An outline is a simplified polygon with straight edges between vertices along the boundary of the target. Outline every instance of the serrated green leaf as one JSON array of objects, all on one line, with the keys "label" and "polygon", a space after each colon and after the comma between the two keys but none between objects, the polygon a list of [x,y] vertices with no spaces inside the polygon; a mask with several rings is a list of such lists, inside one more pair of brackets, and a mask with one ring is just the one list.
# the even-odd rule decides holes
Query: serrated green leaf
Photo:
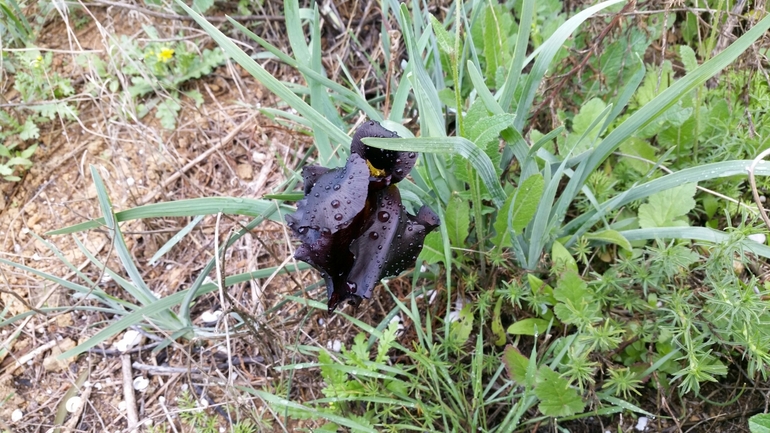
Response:
[{"label": "serrated green leaf", "polygon": [[617,245],[627,251],[632,251],[632,247],[630,243],[620,232],[613,230],[606,230],[598,232],[585,234],[584,237],[590,241],[598,241]]},{"label": "serrated green leaf", "polygon": [[536,318],[529,318],[517,321],[510,325],[507,330],[507,334],[518,335],[527,335],[531,336],[540,335],[546,331],[549,324],[548,320]]},{"label": "serrated green leaf", "polygon": [[650,228],[667,227],[684,227],[689,226],[689,222],[686,217],[687,213],[691,211],[696,205],[694,197],[696,190],[696,184],[692,183],[688,183],[654,194],[648,198],[648,202],[640,206],[638,215],[640,227],[644,229]]},{"label": "serrated green leaf", "polygon": [[464,245],[464,241],[469,234],[470,218],[470,207],[468,201],[464,199],[457,193],[453,193],[448,203],[445,215],[447,229],[449,236],[450,243],[454,246],[460,246]]},{"label": "serrated green leaf", "polygon": [[188,91],[183,92],[186,96],[193,100],[198,108],[204,103],[204,100],[202,94],[197,90],[193,89]]},{"label": "serrated green leaf", "polygon": [[575,271],[564,273],[561,277],[553,292],[553,296],[558,302],[554,307],[554,312],[561,322],[567,324],[573,324],[582,328],[601,319],[599,303],[594,301],[593,295],[589,290],[586,284]]},{"label": "serrated green leaf", "polygon": [[536,396],[540,399],[539,410],[544,416],[559,417],[570,416],[582,411],[586,405],[578,394],[576,389],[570,387],[569,382],[547,366],[542,366],[538,372],[537,381],[534,392]]},{"label": "serrated green leaf", "polygon": [[686,73],[690,73],[696,69],[698,65],[695,52],[692,48],[687,45],[679,45],[679,54],[685,69]]},{"label": "serrated green leaf", "polygon": [[157,109],[155,117],[159,119],[161,124],[165,129],[172,130],[176,127],[176,117],[182,106],[172,97],[164,100],[157,105]]},{"label": "serrated green leaf", "polygon": [[[656,148],[649,144],[647,140],[635,137],[631,137],[622,143],[619,148],[622,153],[630,157],[622,157],[622,162],[641,174],[647,174],[657,159]],[[652,162],[646,162],[637,158],[642,158]]]},{"label": "serrated green leaf", "polygon": [[[564,145],[565,151],[571,151],[573,155],[579,154],[591,148],[595,143],[601,129],[601,122],[596,122],[599,117],[603,115],[607,106],[605,102],[597,98],[593,98],[585,103],[580,109],[579,113],[573,118],[572,131],[567,137],[566,144]],[[590,127],[593,123],[593,128]]]},{"label": "serrated green leaf", "polygon": [[28,117],[23,124],[19,133],[19,139],[26,140],[39,138],[39,128],[34,122],[31,117]]},{"label": "serrated green leaf", "polygon": [[454,48],[454,36],[449,33],[444,27],[443,24],[432,15],[430,15],[430,19],[438,45],[442,52],[443,52],[450,56],[450,57],[455,55]]}]

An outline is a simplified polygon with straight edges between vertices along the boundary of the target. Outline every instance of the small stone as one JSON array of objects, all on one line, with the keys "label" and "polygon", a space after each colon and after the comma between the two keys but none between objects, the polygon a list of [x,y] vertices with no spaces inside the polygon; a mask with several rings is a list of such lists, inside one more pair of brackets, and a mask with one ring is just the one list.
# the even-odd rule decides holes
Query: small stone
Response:
[{"label": "small stone", "polygon": [[73,413],[77,412],[82,408],[83,404],[82,398],[78,396],[73,396],[75,397],[71,397],[65,404],[65,407],[68,412]]},{"label": "small stone", "polygon": [[236,172],[241,179],[245,180],[249,180],[253,179],[253,169],[252,165],[248,164],[238,164],[236,168]]}]

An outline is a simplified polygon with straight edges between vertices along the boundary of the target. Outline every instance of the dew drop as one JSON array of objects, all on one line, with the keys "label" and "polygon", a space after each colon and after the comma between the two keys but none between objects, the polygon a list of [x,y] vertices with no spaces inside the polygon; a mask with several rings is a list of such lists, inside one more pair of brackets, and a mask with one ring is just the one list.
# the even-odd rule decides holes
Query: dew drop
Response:
[{"label": "dew drop", "polygon": [[413,152],[409,152],[408,155],[409,158],[415,158],[416,156],[417,155]]},{"label": "dew drop", "polygon": [[334,215],[334,219],[338,221],[341,221],[343,219],[343,215],[340,213],[338,213]]},{"label": "dew drop", "polygon": [[400,176],[403,174],[403,169],[398,168],[398,169],[395,170],[395,173]]},{"label": "dew drop", "polygon": [[327,227],[325,227],[321,229],[321,233],[325,235],[329,235],[331,232],[331,230]]},{"label": "dew drop", "polygon": [[297,230],[300,235],[301,233],[301,235],[306,233],[308,229],[307,227],[301,227]]},{"label": "dew drop", "polygon": [[336,192],[337,191],[342,187],[338,184],[335,184],[333,188]]},{"label": "dew drop", "polygon": [[341,203],[339,202],[341,201],[334,199],[336,200],[332,200],[330,204],[331,204],[332,208],[336,208],[335,209],[339,207]]},{"label": "dew drop", "polygon": [[378,214],[378,217],[379,221],[383,222],[383,223],[388,221],[390,219],[390,215],[388,212],[384,211],[380,211]]},{"label": "dew drop", "polygon": [[378,250],[382,250],[383,246],[382,245],[378,245]]},{"label": "dew drop", "polygon": [[375,232],[370,232],[369,236],[371,240],[372,239],[375,240],[379,238],[379,234]]},{"label": "dew drop", "polygon": [[320,196],[321,195],[317,192],[315,193],[314,194],[314,195],[316,198]]}]

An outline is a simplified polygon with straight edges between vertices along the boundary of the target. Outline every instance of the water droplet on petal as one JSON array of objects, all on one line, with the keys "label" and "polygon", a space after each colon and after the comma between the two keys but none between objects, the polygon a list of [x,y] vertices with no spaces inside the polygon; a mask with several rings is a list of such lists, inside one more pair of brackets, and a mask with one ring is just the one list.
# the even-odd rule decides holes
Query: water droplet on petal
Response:
[{"label": "water droplet on petal", "polygon": [[334,219],[338,221],[341,221],[343,219],[343,215],[340,213],[338,213],[334,215]]},{"label": "water droplet on petal", "polygon": [[415,158],[416,156],[417,155],[413,152],[409,152],[408,155],[409,158]]},{"label": "water droplet on petal", "polygon": [[342,187],[338,184],[335,184],[333,188],[336,192],[337,191]]},{"label": "water droplet on petal", "polygon": [[334,199],[336,200],[332,200],[330,204],[331,204],[332,208],[336,208],[335,209],[339,207],[341,203],[339,202],[341,201]]},{"label": "water droplet on petal", "polygon": [[369,237],[374,240],[379,238],[379,234],[375,232],[370,232]]},{"label": "water droplet on petal", "polygon": [[383,222],[383,223],[388,221],[390,217],[390,214],[386,211],[381,211],[378,213],[378,217],[379,221]]}]

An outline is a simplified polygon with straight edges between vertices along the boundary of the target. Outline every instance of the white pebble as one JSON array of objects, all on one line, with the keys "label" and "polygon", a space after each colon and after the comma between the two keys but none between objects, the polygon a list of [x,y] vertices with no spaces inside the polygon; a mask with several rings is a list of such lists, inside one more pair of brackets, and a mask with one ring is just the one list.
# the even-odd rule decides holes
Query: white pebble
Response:
[{"label": "white pebble", "polygon": [[643,416],[639,418],[637,424],[634,428],[638,431],[645,431],[647,427],[648,422],[648,418]]},{"label": "white pebble", "polygon": [[142,376],[137,376],[133,381],[133,388],[138,391],[145,391],[147,388],[149,384],[149,380],[146,378]]},{"label": "white pebble", "polygon": [[127,409],[127,403],[124,401],[120,401],[118,407],[119,410],[122,411],[126,411]]},{"label": "white pebble", "polygon": [[126,180],[126,185],[129,186],[129,187],[134,185],[135,183],[135,181],[133,177],[128,177]]},{"label": "white pebble", "polygon": [[23,417],[23,412],[19,409],[17,409],[13,411],[11,415],[11,420],[12,422],[16,422],[20,421]]},{"label": "white pebble", "polygon": [[68,412],[73,413],[77,412],[78,411],[82,408],[83,404],[82,398],[78,396],[74,396],[67,400],[66,404],[65,402],[65,407]]},{"label": "white pebble", "polygon": [[341,348],[342,348],[342,344],[340,340],[335,340],[327,342],[326,348],[331,350],[335,352],[340,352]]},{"label": "white pebble", "polygon": [[224,313],[220,310],[214,311],[208,311],[208,310],[201,314],[201,320],[205,323],[209,324],[214,323],[216,323],[222,315]]}]

